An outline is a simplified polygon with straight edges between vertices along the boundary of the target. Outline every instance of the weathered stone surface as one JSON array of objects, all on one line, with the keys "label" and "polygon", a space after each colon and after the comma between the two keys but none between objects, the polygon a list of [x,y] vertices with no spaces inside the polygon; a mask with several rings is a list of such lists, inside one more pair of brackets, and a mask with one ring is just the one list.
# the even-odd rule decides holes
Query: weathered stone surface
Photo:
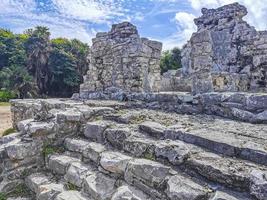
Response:
[{"label": "weathered stone surface", "polygon": [[115,184],[116,180],[109,177],[101,173],[97,173],[89,176],[85,179],[83,189],[84,187],[84,192],[92,197],[92,198],[97,199],[107,200],[110,199],[115,190]]},{"label": "weathered stone surface", "polygon": [[104,140],[104,132],[105,130],[108,126],[108,124],[102,121],[97,121],[95,122],[88,122],[86,125],[84,133],[85,137],[86,137],[95,141],[99,142],[103,142]]},{"label": "weathered stone surface", "polygon": [[223,191],[217,190],[219,191],[216,191],[214,195],[211,199],[212,200],[250,200],[251,198],[250,196],[244,193],[235,192],[227,191]]},{"label": "weathered stone surface", "polygon": [[82,153],[87,147],[89,144],[90,143],[84,140],[78,139],[67,138],[66,140],[65,138],[64,144],[67,149],[71,151],[78,152]]},{"label": "weathered stone surface", "polygon": [[120,149],[124,148],[123,147],[124,142],[131,134],[131,132],[129,128],[116,128],[112,129],[107,129],[105,132],[105,136],[108,142],[109,142],[114,146]]},{"label": "weathered stone surface", "polygon": [[126,139],[123,144],[123,150],[132,154],[137,157],[141,157],[144,156],[152,158],[154,157],[154,151],[155,147],[154,142],[149,139],[136,137],[130,137]]},{"label": "weathered stone surface", "polygon": [[158,138],[158,139],[162,138],[163,132],[163,131],[167,128],[158,123],[154,122],[147,121],[145,122],[144,122],[139,126],[140,130],[144,131],[153,136],[154,137]]},{"label": "weathered stone surface", "polygon": [[69,183],[73,184],[78,187],[82,187],[83,179],[84,179],[88,176],[92,174],[93,174],[93,169],[88,165],[84,164],[80,162],[72,162],[69,166],[66,173],[64,177]]},{"label": "weathered stone surface", "polygon": [[144,200],[150,200],[150,198],[145,194],[141,191],[136,189],[133,187],[126,185],[122,185],[124,186],[119,187],[115,193],[113,195],[111,199],[112,200]]},{"label": "weathered stone surface", "polygon": [[[80,88],[80,98],[88,98],[88,93],[101,90],[108,90],[112,92],[117,92],[117,95],[120,95],[120,89],[127,91],[139,91],[137,92],[145,91],[147,92],[152,91],[156,91],[159,89],[160,77],[160,69],[159,64],[162,45],[161,43],[143,38],[140,37],[135,26],[127,22],[124,22],[119,24],[113,25],[111,31],[107,33],[98,33],[94,39],[91,50],[90,65],[87,75],[85,76],[84,83]],[[122,100],[123,96],[121,96]]]},{"label": "weathered stone surface", "polygon": [[123,175],[126,169],[127,165],[131,158],[130,156],[125,155],[118,152],[112,152],[106,151],[101,154],[100,164],[104,169],[108,171],[116,174]]},{"label": "weathered stone surface", "polygon": [[[239,129],[232,127],[233,131],[228,131],[226,134],[225,132],[222,126],[223,126],[224,122],[220,121],[223,123],[219,124],[215,123],[209,127],[205,126],[198,126],[199,127],[191,126],[187,132],[187,128],[179,128],[175,130],[169,130],[165,131],[165,138],[173,139],[177,139],[206,148],[219,153],[230,156],[234,156],[238,157],[258,163],[266,165],[266,159],[262,159],[267,156],[266,146],[264,142],[266,139],[260,140],[251,137],[253,137],[251,133],[246,131],[245,126],[246,126],[251,127],[247,124],[243,124],[245,127],[241,127],[237,122],[235,125],[241,128]],[[255,134],[259,133],[261,134],[259,129]],[[262,138],[265,138],[264,133]],[[245,131],[239,131],[242,129]]]},{"label": "weathered stone surface", "polygon": [[208,194],[207,189],[206,189],[202,186],[201,185],[194,182],[187,178],[183,177],[179,175],[175,175],[175,176],[170,177],[169,181],[168,179],[166,193],[169,198],[173,200],[191,200],[204,199],[202,200],[208,199]]},{"label": "weathered stone surface", "polygon": [[52,183],[48,184],[45,184],[40,186],[39,188],[39,192],[37,194],[37,199],[40,200],[44,200],[53,199],[59,194],[64,191],[64,185],[60,184]]},{"label": "weathered stone surface", "polygon": [[267,198],[267,171],[265,171],[253,170],[251,173],[251,179],[252,183],[250,189],[251,194],[257,197],[257,199],[263,200]]},{"label": "weathered stone surface", "polygon": [[67,169],[70,164],[74,162],[78,162],[80,160],[75,158],[63,155],[53,155],[48,158],[48,168],[54,172],[58,174],[64,175],[65,174]]},{"label": "weathered stone surface", "polygon": [[98,164],[101,156],[101,153],[105,151],[106,149],[104,145],[98,143],[92,142],[91,142],[83,152],[83,156],[86,158],[88,158],[94,162]]},{"label": "weathered stone surface", "polygon": [[38,174],[33,174],[27,177],[25,182],[26,184],[29,188],[29,189],[37,194],[39,191],[40,186],[44,184],[46,184],[50,182],[49,178],[44,174],[36,173]]},{"label": "weathered stone surface", "polygon": [[134,159],[129,162],[125,175],[125,177],[126,181],[130,184],[134,184],[135,182],[139,182],[147,185],[153,188],[160,188],[164,182],[166,178],[167,177],[171,174],[171,170],[170,167],[162,165],[162,164],[144,159]]},{"label": "weathered stone surface", "polygon": [[175,165],[177,165],[181,164],[188,158],[190,154],[190,150],[186,144],[180,141],[166,141],[162,142],[159,142],[155,144],[155,156],[158,158],[163,158],[169,160],[169,162]]},{"label": "weathered stone surface", "polygon": [[182,50],[182,54],[183,76],[193,77],[192,91],[195,93],[201,93],[215,91],[266,91],[266,63],[266,32],[257,32],[254,27],[247,24],[242,18],[247,14],[247,10],[244,6],[234,3],[235,4],[226,5],[217,9],[202,9],[202,15],[194,21],[198,29],[196,33],[194,33],[189,41]]},{"label": "weathered stone surface", "polygon": [[5,149],[9,158],[13,160],[21,160],[28,157],[31,157],[38,154],[39,153],[41,153],[41,145],[43,144],[37,141],[35,142],[20,142],[16,144],[6,146]]},{"label": "weathered stone surface", "polygon": [[208,152],[199,152],[194,154],[186,161],[187,167],[193,169],[198,173],[202,175],[208,179],[216,181],[226,185],[226,186],[230,186],[244,189],[245,190],[249,190],[250,180],[249,174],[252,169],[256,168],[256,166],[249,163],[244,163],[241,161],[239,162],[233,159],[227,159],[215,154]]},{"label": "weathered stone surface", "polygon": [[57,196],[55,199],[56,200],[88,200],[88,198],[85,198],[80,192],[76,191],[65,191],[63,192],[58,195]]}]

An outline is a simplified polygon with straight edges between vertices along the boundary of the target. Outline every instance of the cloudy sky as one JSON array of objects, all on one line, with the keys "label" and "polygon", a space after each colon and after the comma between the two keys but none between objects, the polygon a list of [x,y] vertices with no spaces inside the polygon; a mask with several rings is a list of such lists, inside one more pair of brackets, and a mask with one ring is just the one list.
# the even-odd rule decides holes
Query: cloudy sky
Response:
[{"label": "cloudy sky", "polygon": [[92,38],[97,32],[108,31],[113,23],[117,23],[123,21],[129,21],[133,23],[137,26],[139,31],[142,36],[157,40],[162,41],[164,45],[164,49],[169,49],[175,46],[182,46],[190,37],[196,28],[193,22],[194,18],[200,15],[200,10],[202,7],[213,8],[237,1],[248,8],[249,13],[246,19],[259,30],[267,29],[267,0],[0,0],[0,27],[9,29],[17,33],[23,32],[24,30],[37,25],[44,25],[50,28],[53,37],[58,37],[77,38],[90,44]]}]

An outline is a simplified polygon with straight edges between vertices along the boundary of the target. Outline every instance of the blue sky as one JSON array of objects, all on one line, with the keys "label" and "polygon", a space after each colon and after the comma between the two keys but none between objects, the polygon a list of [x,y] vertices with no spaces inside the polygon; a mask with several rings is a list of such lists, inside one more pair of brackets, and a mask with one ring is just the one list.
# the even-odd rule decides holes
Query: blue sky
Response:
[{"label": "blue sky", "polygon": [[163,42],[164,49],[169,49],[175,46],[181,47],[190,37],[196,29],[192,19],[200,15],[200,9],[203,7],[214,8],[237,1],[248,8],[249,14],[246,19],[249,23],[254,25],[259,30],[267,29],[267,0],[0,0],[0,27],[9,29],[17,33],[23,32],[26,29],[39,25],[44,25],[49,27],[53,37],[58,37],[77,38],[90,44],[92,39],[97,32],[108,31],[113,23],[117,23],[123,21],[130,21],[138,27],[139,32],[142,37],[146,37]]}]

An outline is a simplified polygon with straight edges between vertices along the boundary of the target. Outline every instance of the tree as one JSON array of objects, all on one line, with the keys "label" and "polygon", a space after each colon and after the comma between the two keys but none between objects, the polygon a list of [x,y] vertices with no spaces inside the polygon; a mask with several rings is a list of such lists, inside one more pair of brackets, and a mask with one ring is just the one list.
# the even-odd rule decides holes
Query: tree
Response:
[{"label": "tree", "polygon": [[77,69],[80,75],[81,80],[82,78],[82,76],[85,75],[88,69],[89,63],[89,57],[88,59],[89,51],[89,46],[87,44],[83,43],[80,41],[76,39],[72,39],[74,40],[71,40],[71,50],[70,50],[72,54],[76,57],[77,65],[76,69]]},{"label": "tree", "polygon": [[162,56],[161,59],[160,63],[161,73],[167,72],[169,70],[174,70],[178,69],[182,67],[181,60],[181,50],[178,48],[173,48],[175,49],[165,51]]},{"label": "tree", "polygon": [[49,95],[54,96],[59,96],[68,97],[74,93],[76,88],[78,88],[80,84],[80,80],[78,71],[75,70],[76,64],[76,58],[70,53],[66,52],[62,49],[56,48],[54,48],[51,53],[50,55],[49,62],[49,70],[51,71],[51,75]]},{"label": "tree", "polygon": [[89,63],[88,57],[89,51],[88,45],[76,39],[70,40],[63,38],[58,38],[50,40],[50,34],[48,28],[39,26],[35,28],[26,30],[23,34],[15,34],[8,30],[0,29],[0,89],[3,88],[5,92],[15,93],[17,97],[23,98],[33,96],[38,92],[38,96],[49,95],[57,97],[70,97],[74,92],[78,92],[79,86],[83,80],[83,76],[87,71]]},{"label": "tree", "polygon": [[35,85],[33,81],[33,77],[29,75],[26,68],[15,65],[11,65],[10,67],[6,67],[1,70],[0,73],[0,87],[2,90],[11,91],[19,98],[27,98],[36,96],[36,89]]},{"label": "tree", "polygon": [[49,55],[51,50],[50,43],[50,33],[48,28],[47,27],[37,26],[34,30],[30,29],[26,33],[30,35],[25,44],[25,46],[27,54],[27,65],[30,73],[34,76],[39,92],[39,94],[43,95],[48,93],[48,82],[49,78],[48,63]]}]

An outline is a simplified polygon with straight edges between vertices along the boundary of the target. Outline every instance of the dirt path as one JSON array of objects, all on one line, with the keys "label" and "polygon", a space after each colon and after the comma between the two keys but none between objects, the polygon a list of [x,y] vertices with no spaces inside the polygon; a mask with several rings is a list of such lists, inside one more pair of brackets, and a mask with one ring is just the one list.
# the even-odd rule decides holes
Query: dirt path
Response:
[{"label": "dirt path", "polygon": [[3,131],[5,131],[7,129],[12,127],[11,119],[11,115],[10,106],[0,106],[0,136],[2,135]]}]

